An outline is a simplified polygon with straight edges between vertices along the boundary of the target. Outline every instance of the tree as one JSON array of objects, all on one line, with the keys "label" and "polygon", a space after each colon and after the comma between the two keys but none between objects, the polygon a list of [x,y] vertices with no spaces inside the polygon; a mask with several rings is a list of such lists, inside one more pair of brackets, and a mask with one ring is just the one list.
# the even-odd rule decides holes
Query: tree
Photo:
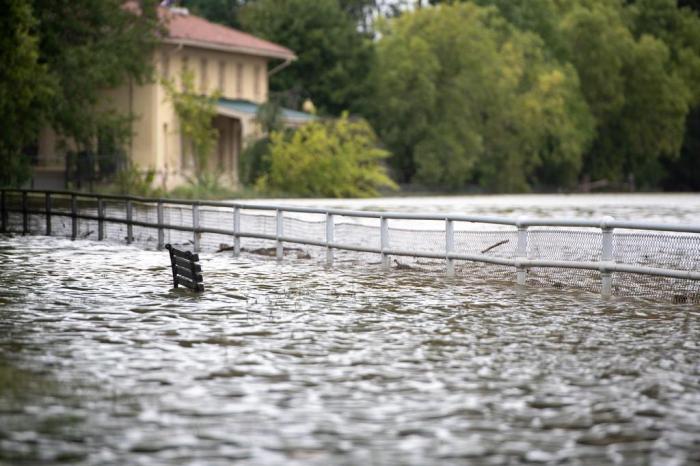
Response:
[{"label": "tree", "polygon": [[52,94],[46,102],[48,122],[63,139],[72,141],[81,149],[94,148],[98,131],[111,121],[116,121],[114,113],[101,107],[100,94],[102,90],[116,87],[131,82],[137,84],[149,81],[152,77],[151,57],[160,28],[156,10],[157,0],[144,0],[128,2],[121,0],[31,0],[37,20],[37,31],[39,39],[39,62],[45,64],[54,85]]},{"label": "tree", "polygon": [[677,158],[683,143],[685,122],[690,108],[698,102],[700,82],[700,22],[696,13],[686,8],[679,8],[674,0],[574,0],[563,2],[552,0],[477,0],[480,4],[497,6],[509,22],[520,29],[537,34],[544,40],[548,53],[561,63],[574,65],[587,106],[595,117],[595,132],[594,142],[584,156],[583,172],[593,177],[619,181],[632,175],[642,184],[651,187],[658,183],[665,160]]},{"label": "tree", "polygon": [[690,109],[685,119],[684,134],[679,157],[676,151],[661,161],[663,168],[653,171],[656,180],[663,175],[663,186],[667,189],[700,189],[700,184],[696,181],[700,163],[700,123],[700,29],[700,18],[698,14],[700,2],[678,2],[678,6],[687,5],[691,8],[678,8],[673,0],[638,0],[630,8],[634,31],[637,36],[651,35],[663,41],[668,47],[669,60],[674,76],[682,80],[688,91],[686,102],[690,105]]},{"label": "tree", "polygon": [[269,172],[269,147],[271,143],[270,135],[276,132],[284,131],[284,126],[282,118],[282,108],[279,102],[274,99],[272,99],[267,102],[259,106],[255,119],[264,136],[254,141],[250,142],[244,150],[239,160],[239,180],[245,185],[253,185],[260,177]]},{"label": "tree", "polygon": [[264,191],[281,192],[304,196],[345,197],[364,197],[376,195],[379,188],[397,189],[397,187],[386,174],[381,161],[390,155],[384,150],[379,148],[376,137],[370,126],[363,120],[352,120],[344,113],[339,119],[311,122],[292,132],[279,131],[271,133],[271,142],[269,148],[270,172],[257,180],[257,188]]},{"label": "tree", "polygon": [[240,28],[239,13],[242,6],[246,4],[248,0],[183,0],[182,5],[186,7],[196,14],[212,21],[236,28]]},{"label": "tree", "polygon": [[[394,154],[394,165],[402,181],[419,181],[431,187],[458,189],[476,181],[489,190],[524,191],[534,184],[558,177],[570,183],[574,181],[592,132],[592,119],[581,93],[577,76],[572,66],[562,66],[548,57],[541,39],[535,35],[517,30],[501,17],[495,8],[483,8],[470,3],[422,9],[387,22],[381,32],[382,37],[377,46],[377,60],[372,79],[375,84],[375,123],[380,135]],[[538,171],[545,161],[551,173]]]},{"label": "tree", "polygon": [[43,101],[50,96],[50,83],[46,67],[38,62],[38,40],[34,32],[36,25],[28,0],[10,0],[5,2],[0,20],[0,127],[4,129],[0,133],[0,186],[19,186],[29,178],[29,159],[22,152],[25,146],[35,141],[44,114]]},{"label": "tree", "polygon": [[288,97],[287,105],[299,107],[303,100],[310,98],[323,114],[337,114],[344,110],[358,111],[366,97],[366,78],[372,58],[372,50],[369,38],[359,32],[353,18],[343,11],[336,0],[260,0],[247,4],[241,11],[241,23],[247,31],[290,48],[298,55],[298,59],[282,72],[272,76],[270,81],[271,91],[285,93]]}]

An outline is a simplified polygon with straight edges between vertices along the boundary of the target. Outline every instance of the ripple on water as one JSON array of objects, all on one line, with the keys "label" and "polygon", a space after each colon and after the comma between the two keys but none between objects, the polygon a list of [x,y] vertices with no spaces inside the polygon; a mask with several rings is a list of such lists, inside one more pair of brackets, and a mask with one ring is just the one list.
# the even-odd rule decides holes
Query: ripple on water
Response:
[{"label": "ripple on water", "polygon": [[202,254],[207,291],[199,296],[171,287],[167,254],[114,245],[46,238],[17,237],[0,239],[0,254],[17,272],[0,275],[0,463],[112,465],[133,464],[383,464],[691,464],[700,460],[700,369],[697,340],[700,335],[700,311],[692,306],[669,306],[631,300],[603,300],[583,292],[519,290],[502,281],[459,279],[401,270],[386,273],[376,265],[350,265],[329,269],[310,261],[276,261],[260,258]]}]

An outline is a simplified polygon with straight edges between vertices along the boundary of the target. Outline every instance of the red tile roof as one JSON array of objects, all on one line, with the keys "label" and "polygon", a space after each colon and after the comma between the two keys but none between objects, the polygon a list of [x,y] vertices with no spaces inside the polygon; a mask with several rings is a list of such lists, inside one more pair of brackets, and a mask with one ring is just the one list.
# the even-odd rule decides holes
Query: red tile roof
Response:
[{"label": "red tile roof", "polygon": [[209,22],[203,18],[190,14],[186,14],[177,10],[159,6],[159,15],[168,29],[170,41],[206,48],[211,48],[282,59],[295,59],[296,57],[290,49],[229,27]]}]

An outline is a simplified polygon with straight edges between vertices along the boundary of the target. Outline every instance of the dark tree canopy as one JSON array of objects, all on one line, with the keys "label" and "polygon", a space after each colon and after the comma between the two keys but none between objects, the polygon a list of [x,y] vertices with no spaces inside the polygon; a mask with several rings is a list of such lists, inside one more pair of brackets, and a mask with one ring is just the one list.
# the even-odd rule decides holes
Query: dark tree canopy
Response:
[{"label": "dark tree canopy", "polygon": [[372,50],[370,40],[359,32],[354,19],[342,10],[337,0],[257,0],[246,5],[241,12],[241,23],[246,31],[293,49],[299,58],[283,71],[271,77],[271,91],[286,94],[299,104],[306,99],[310,99],[322,113],[337,114],[344,110],[356,111],[367,97],[366,78],[371,64]]},{"label": "dark tree canopy", "polygon": [[[324,115],[338,115],[346,109],[369,118],[391,156],[397,180],[422,183],[441,190],[480,185],[483,189],[516,191],[573,187],[583,179],[605,179],[617,184],[633,178],[639,188],[700,189],[695,175],[700,167],[700,2],[693,0],[182,0],[175,2],[211,20],[247,31],[293,49],[299,58],[270,79],[271,95],[296,108],[309,98]],[[93,148],[99,134],[128,136],[129,116],[108,112],[100,100],[102,90],[130,83],[144,83],[151,78],[151,57],[159,32],[155,0],[7,0],[0,23],[0,126],[15,129],[0,134],[0,162],[5,168],[0,184],[23,182],[28,158],[21,155],[42,125],[51,125],[63,140],[75,142],[80,150]]]},{"label": "dark tree canopy", "polygon": [[46,66],[39,64],[38,40],[35,33],[36,23],[27,0],[10,0],[3,3],[3,10],[0,16],[0,129],[0,166],[0,186],[16,186],[21,184],[29,177],[28,158],[22,153],[24,147],[34,141],[42,119],[42,109],[50,95],[50,82],[48,78]]},{"label": "dark tree canopy", "polygon": [[151,55],[157,39],[158,21],[155,0],[143,0],[126,5],[122,0],[32,0],[32,6],[37,22],[37,33],[39,37],[39,60],[47,69],[54,85],[51,97],[47,102],[47,118],[49,123],[62,137],[72,139],[78,146],[89,147],[94,143],[99,127],[120,120],[111,113],[99,110],[100,91],[128,83],[130,79],[135,83],[142,83],[151,79],[152,68]]},{"label": "dark tree canopy", "polygon": [[249,0],[182,0],[181,5],[188,8],[195,14],[206,18],[212,21],[236,28],[240,28],[239,16],[239,12],[242,6],[246,4]]},{"label": "dark tree canopy", "polygon": [[[375,123],[382,138],[394,154],[394,164],[400,181],[417,181],[437,189],[459,189],[476,182],[490,191],[525,191],[538,178],[557,178],[562,185],[574,183],[581,164],[581,154],[589,142],[592,132],[592,120],[579,87],[578,77],[571,66],[562,66],[547,56],[542,42],[536,35],[520,31],[508,24],[495,8],[481,8],[471,3],[424,9],[412,14],[405,14],[387,24],[378,43],[377,62],[372,79],[375,85]],[[546,165],[550,171],[537,171]]]},{"label": "dark tree canopy", "polygon": [[[698,106],[700,94],[700,20],[696,12],[688,8],[680,8],[675,0],[572,0],[564,2],[553,0],[475,0],[467,2],[496,8],[509,24],[522,31],[534,34],[544,42],[543,53],[561,65],[574,67],[588,112],[594,117],[594,133],[592,141],[583,154],[580,176],[619,182],[635,177],[638,186],[656,187],[664,176],[664,168],[678,159],[685,140],[696,137],[686,122],[690,110]],[[547,163],[539,171],[550,172],[546,184],[565,185],[558,175],[552,176],[551,164]],[[446,8],[448,2],[432,2],[443,4],[438,8]]]}]

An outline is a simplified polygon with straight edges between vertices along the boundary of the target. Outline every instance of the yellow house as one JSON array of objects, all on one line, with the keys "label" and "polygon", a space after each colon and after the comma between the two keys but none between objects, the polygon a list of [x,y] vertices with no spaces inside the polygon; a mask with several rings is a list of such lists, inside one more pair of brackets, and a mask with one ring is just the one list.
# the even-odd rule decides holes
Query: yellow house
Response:
[{"label": "yellow house", "polygon": [[[154,53],[153,60],[158,75],[177,81],[183,70],[188,69],[194,76],[196,85],[204,95],[217,90],[221,93],[214,125],[219,133],[217,146],[209,161],[209,168],[216,170],[225,182],[236,187],[238,183],[238,164],[242,149],[247,142],[260,135],[255,120],[258,105],[268,100],[268,77],[280,71],[296,58],[292,51],[284,47],[228,27],[212,23],[189,13],[186,9],[160,7],[159,14],[169,33],[159,44]],[[155,82],[143,85],[130,84],[104,92],[104,104],[124,114],[135,116],[132,126],[133,137],[129,147],[125,148],[129,158],[136,167],[142,170],[153,169],[156,174],[156,184],[169,189],[186,181],[193,173],[193,160],[181,136],[178,119],[162,85]],[[45,128],[39,136],[33,185],[38,188],[64,188],[70,177],[67,169],[66,151],[62,149],[53,130]],[[303,123],[314,117],[306,113],[283,109],[282,118],[285,124],[295,126]]]}]

